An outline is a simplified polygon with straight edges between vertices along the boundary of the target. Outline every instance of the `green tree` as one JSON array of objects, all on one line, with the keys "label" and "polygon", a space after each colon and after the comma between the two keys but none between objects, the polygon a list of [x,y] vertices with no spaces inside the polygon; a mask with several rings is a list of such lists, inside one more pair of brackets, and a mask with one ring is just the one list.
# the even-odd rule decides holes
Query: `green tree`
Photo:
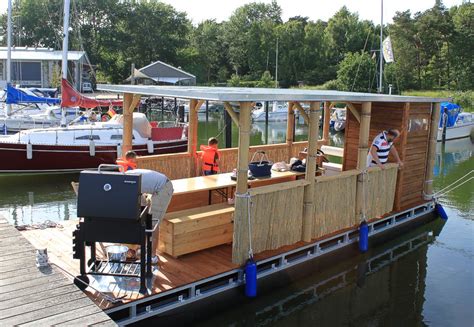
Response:
[{"label": "green tree", "polygon": [[421,44],[415,24],[415,20],[411,17],[411,12],[409,10],[402,12],[397,12],[393,18],[393,23],[389,27],[389,32],[391,37],[395,60],[393,73],[396,77],[398,87],[401,89],[411,89],[421,87],[421,71],[422,67],[421,62]]},{"label": "green tree", "polygon": [[474,4],[467,2],[458,7],[453,7],[451,11],[451,15],[453,22],[453,44],[451,48],[452,55],[450,58],[453,69],[453,74],[452,78],[457,88],[463,90],[474,89],[474,61],[473,57],[474,49]]},{"label": "green tree", "polygon": [[275,86],[275,82],[270,72],[269,71],[265,71],[262,75],[260,79],[256,85],[258,87],[266,88],[270,88]]},{"label": "green tree", "polygon": [[[256,79],[265,70],[269,68],[268,63],[274,55],[275,38],[273,34],[274,28],[281,23],[281,8],[277,5],[276,0],[269,4],[257,3],[247,4],[235,10],[233,14],[225,24],[224,29],[224,40],[228,47],[228,59],[234,71],[241,76],[251,73],[256,74]],[[253,73],[258,71],[261,73]]]},{"label": "green tree", "polygon": [[222,26],[213,20],[206,20],[198,25],[194,30],[192,34],[191,46],[196,50],[196,55],[193,59],[193,70],[201,81],[205,81],[209,82],[218,80],[219,74],[219,70],[221,67],[226,65],[225,61],[226,50],[223,45],[222,34]]},{"label": "green tree", "polygon": [[366,92],[374,92],[375,90],[373,86],[371,88],[371,78],[375,69],[375,62],[367,52],[361,53],[354,53],[348,52],[340,64],[337,73],[337,83],[341,90],[347,91]]}]

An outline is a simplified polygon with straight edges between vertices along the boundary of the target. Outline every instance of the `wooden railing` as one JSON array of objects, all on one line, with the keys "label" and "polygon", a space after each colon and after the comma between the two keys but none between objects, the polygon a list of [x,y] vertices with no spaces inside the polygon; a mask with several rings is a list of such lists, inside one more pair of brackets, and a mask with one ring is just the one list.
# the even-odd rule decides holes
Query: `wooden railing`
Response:
[{"label": "wooden railing", "polygon": [[[256,253],[266,250],[276,249],[284,245],[288,245],[293,244],[301,240],[303,220],[303,200],[304,186],[309,183],[305,180],[298,180],[289,182],[271,185],[249,189],[250,200],[251,204],[250,216],[253,252]],[[242,199],[236,202],[236,211],[241,212],[234,221],[233,252],[233,262],[240,264],[244,262],[248,258],[249,244],[249,231],[246,199]]]},{"label": "wooden railing", "polygon": [[313,229],[312,238],[318,238],[342,229],[347,228],[356,224],[356,216],[355,212],[356,204],[357,176],[359,172],[356,170],[350,170],[334,176],[321,176],[316,178],[316,182],[314,196],[314,201],[315,211],[313,217]]},{"label": "wooden railing", "polygon": [[[386,164],[383,170],[377,167],[369,168],[367,175],[361,174],[356,170],[346,171],[334,176],[321,176],[316,178],[315,194],[314,199],[315,208],[312,237],[317,238],[341,230],[358,225],[362,219],[357,212],[358,205],[356,201],[361,201],[358,206],[366,210],[367,219],[377,218],[390,212],[393,210],[397,176],[398,165],[394,164]],[[363,178],[367,181],[365,186],[357,182],[359,178]],[[359,193],[360,199],[356,198]]]},{"label": "wooden railing", "polygon": [[367,218],[370,219],[379,217],[393,210],[397,178],[398,168],[398,164],[386,164],[383,170],[377,167],[368,168],[368,174],[366,198],[367,208]]},{"label": "wooden railing", "polygon": [[144,156],[138,158],[138,168],[149,169],[158,171],[166,175],[170,179],[175,179],[186,178],[190,177],[190,173],[193,166],[194,159],[186,152],[186,153]]},{"label": "wooden railing", "polygon": [[[200,175],[201,159],[200,161],[200,150],[193,159],[187,152],[173,154],[169,154],[142,156],[138,158],[138,168],[155,170],[163,173],[171,179],[188,178]],[[275,162],[283,161],[288,162],[291,157],[298,157],[298,153],[307,147],[308,142],[294,142],[290,147],[287,143],[255,146],[250,147],[249,161],[256,151],[264,151],[270,161]],[[238,148],[232,148],[228,149],[221,149],[220,170],[221,173],[230,172],[236,168],[238,151]]]}]

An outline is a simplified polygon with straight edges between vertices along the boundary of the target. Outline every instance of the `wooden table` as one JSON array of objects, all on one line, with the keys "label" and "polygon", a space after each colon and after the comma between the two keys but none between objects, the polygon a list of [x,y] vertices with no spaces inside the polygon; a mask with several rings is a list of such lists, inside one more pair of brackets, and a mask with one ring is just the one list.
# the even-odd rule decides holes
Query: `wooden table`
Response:
[{"label": "wooden table", "polygon": [[[169,212],[188,209],[205,205],[209,205],[213,203],[213,191],[218,193],[223,197],[216,202],[227,201],[227,197],[232,193],[232,189],[236,187],[236,181],[231,179],[232,173],[223,173],[214,175],[172,180],[174,191],[172,200],[169,207]],[[263,178],[258,178],[248,181],[250,187],[261,186],[296,178],[300,176],[304,176],[304,173],[291,171],[283,172],[272,171],[271,177]]]},{"label": "wooden table", "polygon": [[[224,173],[222,174],[218,174],[207,176],[203,176],[173,180],[171,181],[174,189],[174,195],[177,195],[189,193],[209,190],[209,191],[231,187],[235,187],[237,182],[231,179],[232,173]],[[259,182],[282,179],[301,176],[306,173],[292,171],[280,172],[272,171],[271,177],[261,178],[257,178],[248,181],[249,185]]]}]

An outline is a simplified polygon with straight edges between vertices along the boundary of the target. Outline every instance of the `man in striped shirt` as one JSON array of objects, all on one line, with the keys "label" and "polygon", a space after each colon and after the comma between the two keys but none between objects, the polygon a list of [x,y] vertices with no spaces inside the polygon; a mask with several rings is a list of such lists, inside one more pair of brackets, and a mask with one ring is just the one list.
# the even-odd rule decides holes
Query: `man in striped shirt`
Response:
[{"label": "man in striped shirt", "polygon": [[400,132],[395,129],[389,129],[388,131],[384,131],[376,136],[372,143],[368,156],[367,161],[368,168],[369,167],[377,166],[384,170],[384,164],[388,162],[388,157],[391,152],[398,162],[400,169],[403,165],[396,149],[393,145],[394,141],[400,136]]}]

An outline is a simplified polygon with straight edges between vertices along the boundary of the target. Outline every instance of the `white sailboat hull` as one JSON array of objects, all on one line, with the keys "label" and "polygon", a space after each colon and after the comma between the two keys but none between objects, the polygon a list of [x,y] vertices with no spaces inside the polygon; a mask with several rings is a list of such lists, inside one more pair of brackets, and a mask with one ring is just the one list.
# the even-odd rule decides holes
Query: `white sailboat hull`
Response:
[{"label": "white sailboat hull", "polygon": [[[470,137],[471,133],[474,128],[474,123],[469,123],[471,124],[460,125],[447,128],[446,129],[446,140],[450,140],[463,138]],[[443,137],[443,129],[439,127],[438,132],[437,139],[438,141],[442,141]]]}]

